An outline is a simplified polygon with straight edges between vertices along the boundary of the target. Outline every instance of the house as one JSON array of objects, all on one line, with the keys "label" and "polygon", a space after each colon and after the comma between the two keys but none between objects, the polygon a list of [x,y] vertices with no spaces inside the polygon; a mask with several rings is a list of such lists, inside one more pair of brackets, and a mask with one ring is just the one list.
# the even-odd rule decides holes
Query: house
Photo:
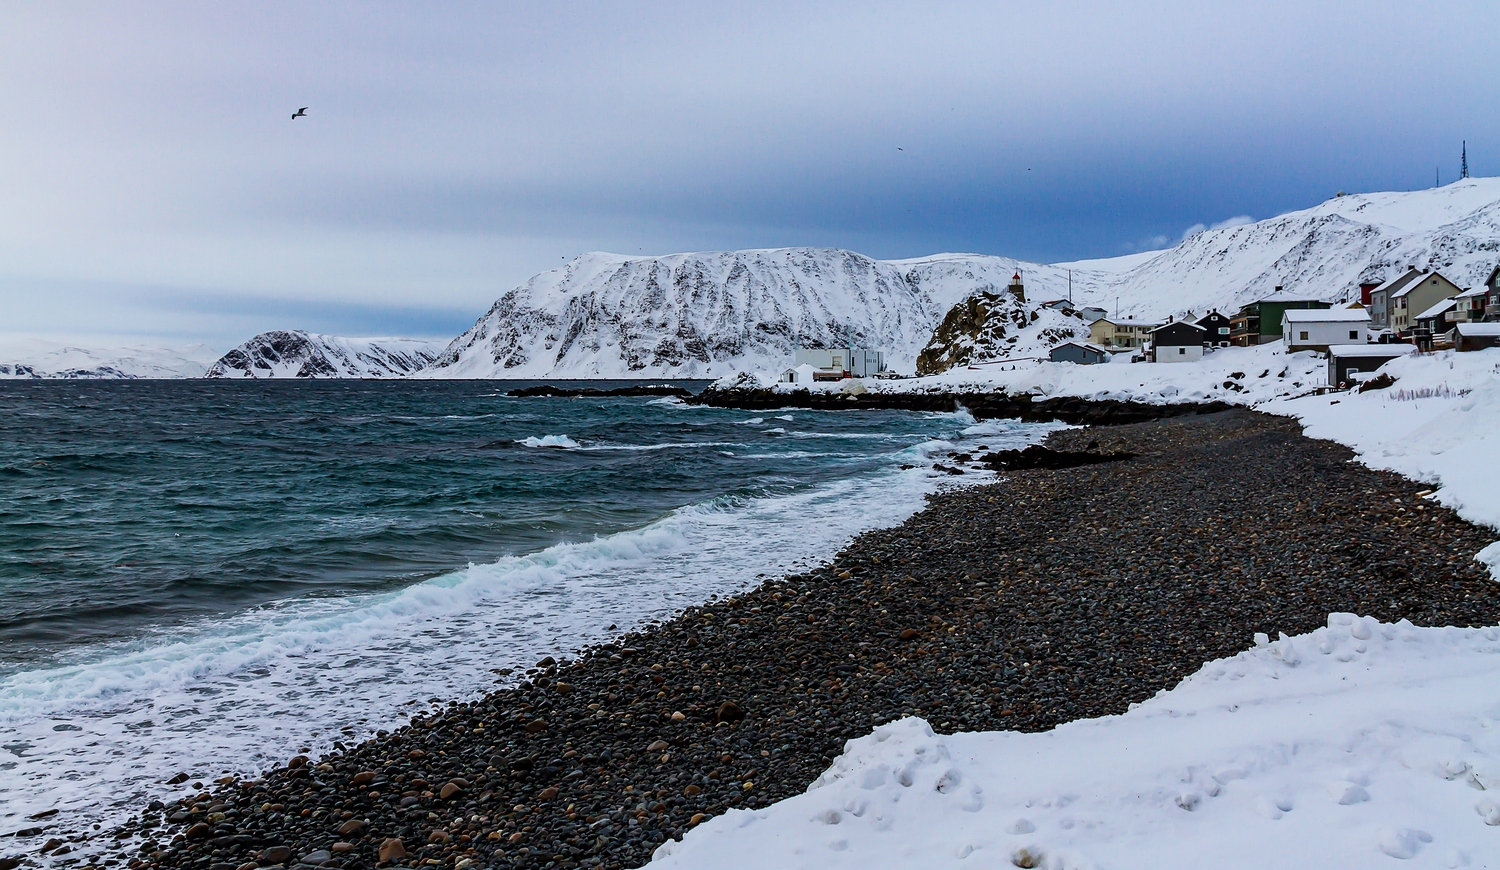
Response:
[{"label": "house", "polygon": [[785,370],[779,380],[784,383],[805,384],[811,384],[815,379],[816,368],[809,364],[802,364]]},{"label": "house", "polygon": [[1457,307],[1457,300],[1453,298],[1445,298],[1417,314],[1412,320],[1412,326],[1405,333],[1419,340],[1429,340],[1442,335],[1450,329],[1449,323],[1451,315]]},{"label": "house", "polygon": [[1230,318],[1212,309],[1208,314],[1193,322],[1205,329],[1205,347],[1226,347],[1230,345],[1231,322]]},{"label": "house", "polygon": [[1247,347],[1272,342],[1282,338],[1281,325],[1283,312],[1288,310],[1327,309],[1331,307],[1331,303],[1313,299],[1290,298],[1281,294],[1282,287],[1277,286],[1275,295],[1244,305],[1231,319],[1230,343],[1238,346]]},{"label": "house", "polygon": [[1493,347],[1500,347],[1500,321],[1489,323],[1459,323],[1454,326],[1454,345],[1456,350],[1463,352],[1481,350]]},{"label": "house", "polygon": [[1079,364],[1098,364],[1111,362],[1111,355],[1108,349],[1096,344],[1085,342],[1070,341],[1052,348],[1049,352],[1049,359],[1054,362],[1069,362]]},{"label": "house", "polygon": [[1476,289],[1467,289],[1453,298],[1457,304],[1448,315],[1448,323],[1453,324],[1464,322],[1477,323],[1484,320],[1489,292],[1488,287],[1482,286]]},{"label": "house", "polygon": [[1367,310],[1360,308],[1344,308],[1340,309],[1296,309],[1284,311],[1282,315],[1282,328],[1288,352],[1307,350],[1326,352],[1334,345],[1367,344],[1369,339],[1370,314]]},{"label": "house", "polygon": [[1141,348],[1148,338],[1150,331],[1160,324],[1126,319],[1101,318],[1090,323],[1090,342],[1110,348]]},{"label": "house", "polygon": [[1484,322],[1495,322],[1500,321],[1500,266],[1497,266],[1490,274],[1485,283],[1487,293]]},{"label": "house", "polygon": [[1077,309],[1077,313],[1083,318],[1086,323],[1092,323],[1102,318],[1106,317],[1108,312],[1105,309],[1094,306],[1085,306],[1085,307]]},{"label": "house", "polygon": [[1202,359],[1205,345],[1206,329],[1193,322],[1184,320],[1167,323],[1154,329],[1150,333],[1152,348],[1152,361],[1162,363],[1195,362]]},{"label": "house", "polygon": [[1395,334],[1404,338],[1417,328],[1416,317],[1441,301],[1460,294],[1463,290],[1436,271],[1423,275],[1390,294],[1390,327]]},{"label": "house", "polygon": [[1410,267],[1406,272],[1375,287],[1370,293],[1366,307],[1371,311],[1371,328],[1376,331],[1391,328],[1391,295],[1403,289],[1409,284],[1423,276],[1425,272]]},{"label": "house", "polygon": [[1390,360],[1405,356],[1417,350],[1414,346],[1407,344],[1366,344],[1362,345],[1335,345],[1328,348],[1328,385],[1333,386],[1348,385],[1354,382],[1353,377],[1359,375],[1368,375]]},{"label": "house", "polygon": [[1074,313],[1076,309],[1070,299],[1059,299],[1041,303],[1039,307],[1048,308],[1061,311],[1065,313]]},{"label": "house", "polygon": [[814,380],[840,380],[845,378],[873,376],[886,371],[882,352],[854,347],[822,348],[799,348],[794,350],[794,369],[807,364],[815,369]]}]

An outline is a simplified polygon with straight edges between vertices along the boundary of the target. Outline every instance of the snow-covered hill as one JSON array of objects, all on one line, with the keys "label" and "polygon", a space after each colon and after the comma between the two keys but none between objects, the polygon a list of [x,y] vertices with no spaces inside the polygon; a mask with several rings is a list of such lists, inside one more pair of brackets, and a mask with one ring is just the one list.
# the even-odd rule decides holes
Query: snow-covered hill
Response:
[{"label": "snow-covered hill", "polygon": [[210,367],[205,376],[211,378],[391,378],[409,375],[432,363],[442,348],[442,343],[400,338],[347,338],[293,330],[262,333],[228,352]]},{"label": "snow-covered hill", "polygon": [[1411,265],[1439,269],[1464,287],[1478,283],[1500,260],[1500,179],[1469,179],[1424,191],[1340,196],[1308,209],[1249,224],[1199,233],[1167,251],[1072,263],[1038,264],[987,255],[943,254],[909,260],[881,261],[843,250],[799,248],[631,257],[593,252],[535,277],[505,295],[419,376],[444,378],[615,377],[703,377],[739,370],[777,370],[790,360],[796,342],[882,347],[893,370],[913,372],[917,356],[951,307],[975,293],[1003,291],[1013,273],[1021,270],[1030,300],[1061,299],[1071,294],[1076,303],[1149,318],[1213,308],[1229,312],[1281,285],[1288,292],[1338,302],[1356,297],[1359,283],[1392,277]]},{"label": "snow-covered hill", "polygon": [[104,379],[135,378],[190,378],[202,376],[215,357],[215,352],[203,344],[177,348],[160,348],[140,346],[114,347],[88,347],[34,338],[0,339],[0,379]]}]

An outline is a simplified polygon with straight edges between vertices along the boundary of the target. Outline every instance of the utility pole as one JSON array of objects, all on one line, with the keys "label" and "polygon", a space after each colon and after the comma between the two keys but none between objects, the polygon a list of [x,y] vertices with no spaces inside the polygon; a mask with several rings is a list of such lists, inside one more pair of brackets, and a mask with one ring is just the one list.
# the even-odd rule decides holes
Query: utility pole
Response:
[{"label": "utility pole", "polygon": [[1068,282],[1068,300],[1071,305],[1073,302],[1073,297],[1072,284],[1071,269],[1067,270]]},{"label": "utility pole", "polygon": [[1461,168],[1461,179],[1467,179],[1469,175],[1466,152],[1466,140],[1464,140],[1462,145]]}]

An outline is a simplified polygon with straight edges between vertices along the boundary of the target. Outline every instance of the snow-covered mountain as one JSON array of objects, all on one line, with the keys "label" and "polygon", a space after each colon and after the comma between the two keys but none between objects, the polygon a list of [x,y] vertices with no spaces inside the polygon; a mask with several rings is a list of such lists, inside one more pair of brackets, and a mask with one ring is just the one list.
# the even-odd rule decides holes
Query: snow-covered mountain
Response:
[{"label": "snow-covered mountain", "polygon": [[202,376],[215,357],[215,352],[204,344],[177,348],[161,348],[141,346],[113,347],[88,347],[34,338],[0,338],[0,379],[77,379],[192,378]]},{"label": "snow-covered mountain", "polygon": [[225,354],[210,366],[204,377],[213,378],[390,378],[410,375],[431,363],[442,349],[443,343],[401,338],[347,338],[292,330],[267,332],[256,336]]},{"label": "snow-covered mountain", "polygon": [[633,257],[593,253],[541,274],[506,294],[419,376],[445,378],[614,377],[706,377],[738,370],[775,370],[789,361],[794,344],[850,344],[883,348],[893,370],[912,372],[919,353],[953,306],[975,294],[1000,293],[1018,269],[1033,302],[1070,297],[1079,305],[1097,305],[1112,313],[1152,318],[1214,308],[1228,312],[1281,286],[1286,292],[1338,302],[1356,298],[1360,282],[1389,278],[1412,266],[1439,269],[1463,287],[1479,283],[1500,260],[1500,178],[1465,180],[1430,190],[1338,196],[1315,207],[1248,224],[1199,233],[1168,250],[1073,263],[1039,264],[986,255],[942,254],[910,260],[881,261],[843,250],[801,248]]}]

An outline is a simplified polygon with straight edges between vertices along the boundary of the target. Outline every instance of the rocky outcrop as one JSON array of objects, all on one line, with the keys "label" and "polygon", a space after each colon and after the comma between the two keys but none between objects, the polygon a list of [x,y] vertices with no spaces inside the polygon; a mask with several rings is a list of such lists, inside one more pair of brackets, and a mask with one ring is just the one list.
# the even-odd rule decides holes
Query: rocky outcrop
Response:
[{"label": "rocky outcrop", "polygon": [[407,376],[424,368],[438,356],[443,344],[409,339],[356,339],[316,334],[299,330],[285,331],[278,330],[260,334],[225,354],[209,368],[206,378],[389,378]]},{"label": "rocky outcrop", "polygon": [[971,294],[949,310],[917,357],[916,372],[919,376],[935,374],[975,362],[1044,355],[1051,347],[1066,341],[1088,339],[1088,329],[1080,317],[1040,305],[1027,305],[1007,291],[982,290]]}]

